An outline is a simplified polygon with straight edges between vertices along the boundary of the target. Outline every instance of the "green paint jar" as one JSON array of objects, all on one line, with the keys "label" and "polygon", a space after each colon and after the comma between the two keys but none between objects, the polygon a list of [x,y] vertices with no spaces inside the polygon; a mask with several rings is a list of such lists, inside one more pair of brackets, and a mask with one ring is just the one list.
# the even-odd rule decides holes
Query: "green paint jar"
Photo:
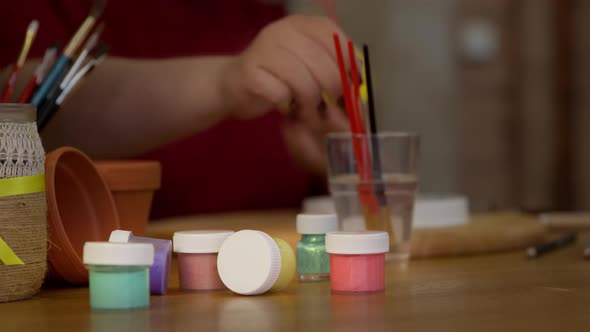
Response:
[{"label": "green paint jar", "polygon": [[149,308],[150,300],[150,287],[149,270],[154,260],[154,245],[143,243],[120,243],[98,242],[87,242],[84,246],[83,260],[89,272],[90,305],[93,310],[120,310]]},{"label": "green paint jar", "polygon": [[297,271],[300,281],[316,281],[329,280],[330,270],[330,265],[329,256],[326,251],[325,242],[325,233],[338,230],[338,222],[335,214],[299,214],[297,217],[297,232],[303,235],[301,239],[298,243],[296,248],[297,256]]}]

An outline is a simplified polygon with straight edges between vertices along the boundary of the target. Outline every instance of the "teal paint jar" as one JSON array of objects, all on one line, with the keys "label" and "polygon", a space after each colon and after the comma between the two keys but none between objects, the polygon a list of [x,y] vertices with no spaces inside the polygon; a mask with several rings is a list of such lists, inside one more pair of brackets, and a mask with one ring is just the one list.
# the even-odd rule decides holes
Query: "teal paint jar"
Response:
[{"label": "teal paint jar", "polygon": [[303,235],[301,239],[298,243],[296,248],[297,256],[297,271],[300,281],[306,282],[309,281],[316,281],[329,280],[330,270],[330,262],[328,253],[326,252],[325,241],[325,233],[338,230],[338,222],[335,214],[299,214],[297,217],[297,232]]},{"label": "teal paint jar", "polygon": [[149,270],[154,260],[154,245],[143,243],[120,243],[98,242],[87,242],[84,246],[83,260],[89,272],[90,305],[93,310],[123,310],[148,308],[150,301],[150,285]]}]

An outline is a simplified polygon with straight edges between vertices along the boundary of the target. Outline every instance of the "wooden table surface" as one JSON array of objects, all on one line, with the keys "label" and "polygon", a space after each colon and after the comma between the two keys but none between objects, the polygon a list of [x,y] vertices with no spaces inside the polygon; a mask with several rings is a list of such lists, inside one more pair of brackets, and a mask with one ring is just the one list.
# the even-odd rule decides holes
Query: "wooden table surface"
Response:
[{"label": "wooden table surface", "polygon": [[[535,260],[526,260],[522,251],[480,256],[414,260],[406,267],[388,265],[386,293],[365,295],[347,295],[331,294],[328,283],[300,283],[295,281],[283,292],[252,297],[238,296],[230,292],[190,293],[178,291],[177,270],[175,264],[171,276],[171,290],[167,296],[152,296],[150,310],[117,312],[91,312],[86,288],[46,289],[34,299],[10,303],[0,304],[0,331],[158,331],[162,330],[195,331],[255,331],[259,332],[299,330],[304,331],[348,330],[379,331],[565,331],[582,330],[590,326],[590,263],[580,259],[584,240],[580,238],[577,244]],[[176,229],[221,228],[256,228],[294,240],[298,237],[293,232],[293,212],[253,213],[180,219],[156,223],[150,227],[149,234],[170,234]]]}]

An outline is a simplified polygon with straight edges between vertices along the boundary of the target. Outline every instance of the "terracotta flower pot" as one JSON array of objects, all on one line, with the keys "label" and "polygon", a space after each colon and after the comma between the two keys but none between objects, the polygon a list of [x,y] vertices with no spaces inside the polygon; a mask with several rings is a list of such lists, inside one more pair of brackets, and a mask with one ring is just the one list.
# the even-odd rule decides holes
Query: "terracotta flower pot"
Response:
[{"label": "terracotta flower pot", "polygon": [[122,229],[132,231],[135,235],[142,236],[145,232],[149,217],[154,191],[160,188],[161,180],[161,167],[159,162],[155,161],[125,160],[119,161],[95,161],[96,166],[110,188],[116,204]]},{"label": "terracotta flower pot", "polygon": [[49,243],[48,259],[51,266],[51,280],[60,280],[73,284],[84,284],[88,282],[88,274],[82,260],[83,248],[84,243],[88,241],[108,241],[111,231],[120,228],[116,206],[108,187],[90,159],[82,152],[73,148],[64,147],[47,154],[45,167],[46,175],[46,186],[48,206]]}]

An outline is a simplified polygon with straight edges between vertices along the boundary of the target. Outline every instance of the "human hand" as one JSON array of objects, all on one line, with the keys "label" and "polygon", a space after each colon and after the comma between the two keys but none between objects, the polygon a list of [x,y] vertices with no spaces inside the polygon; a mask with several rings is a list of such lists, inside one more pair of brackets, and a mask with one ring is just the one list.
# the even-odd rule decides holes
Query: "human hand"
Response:
[{"label": "human hand", "polygon": [[342,40],[346,40],[341,30],[329,19],[322,17],[298,16],[290,16],[273,23],[264,28],[246,50],[227,64],[221,79],[222,92],[226,99],[227,107],[233,116],[241,118],[250,118],[259,116],[272,109],[287,110],[288,114],[284,126],[284,136],[287,146],[293,157],[309,169],[318,173],[325,173],[325,161],[323,143],[323,137],[327,132],[348,130],[348,125],[345,114],[342,109],[333,103],[326,104],[322,98],[322,94],[326,94],[330,100],[338,100],[342,94],[342,90],[336,55],[333,44],[333,32],[339,33]]}]

